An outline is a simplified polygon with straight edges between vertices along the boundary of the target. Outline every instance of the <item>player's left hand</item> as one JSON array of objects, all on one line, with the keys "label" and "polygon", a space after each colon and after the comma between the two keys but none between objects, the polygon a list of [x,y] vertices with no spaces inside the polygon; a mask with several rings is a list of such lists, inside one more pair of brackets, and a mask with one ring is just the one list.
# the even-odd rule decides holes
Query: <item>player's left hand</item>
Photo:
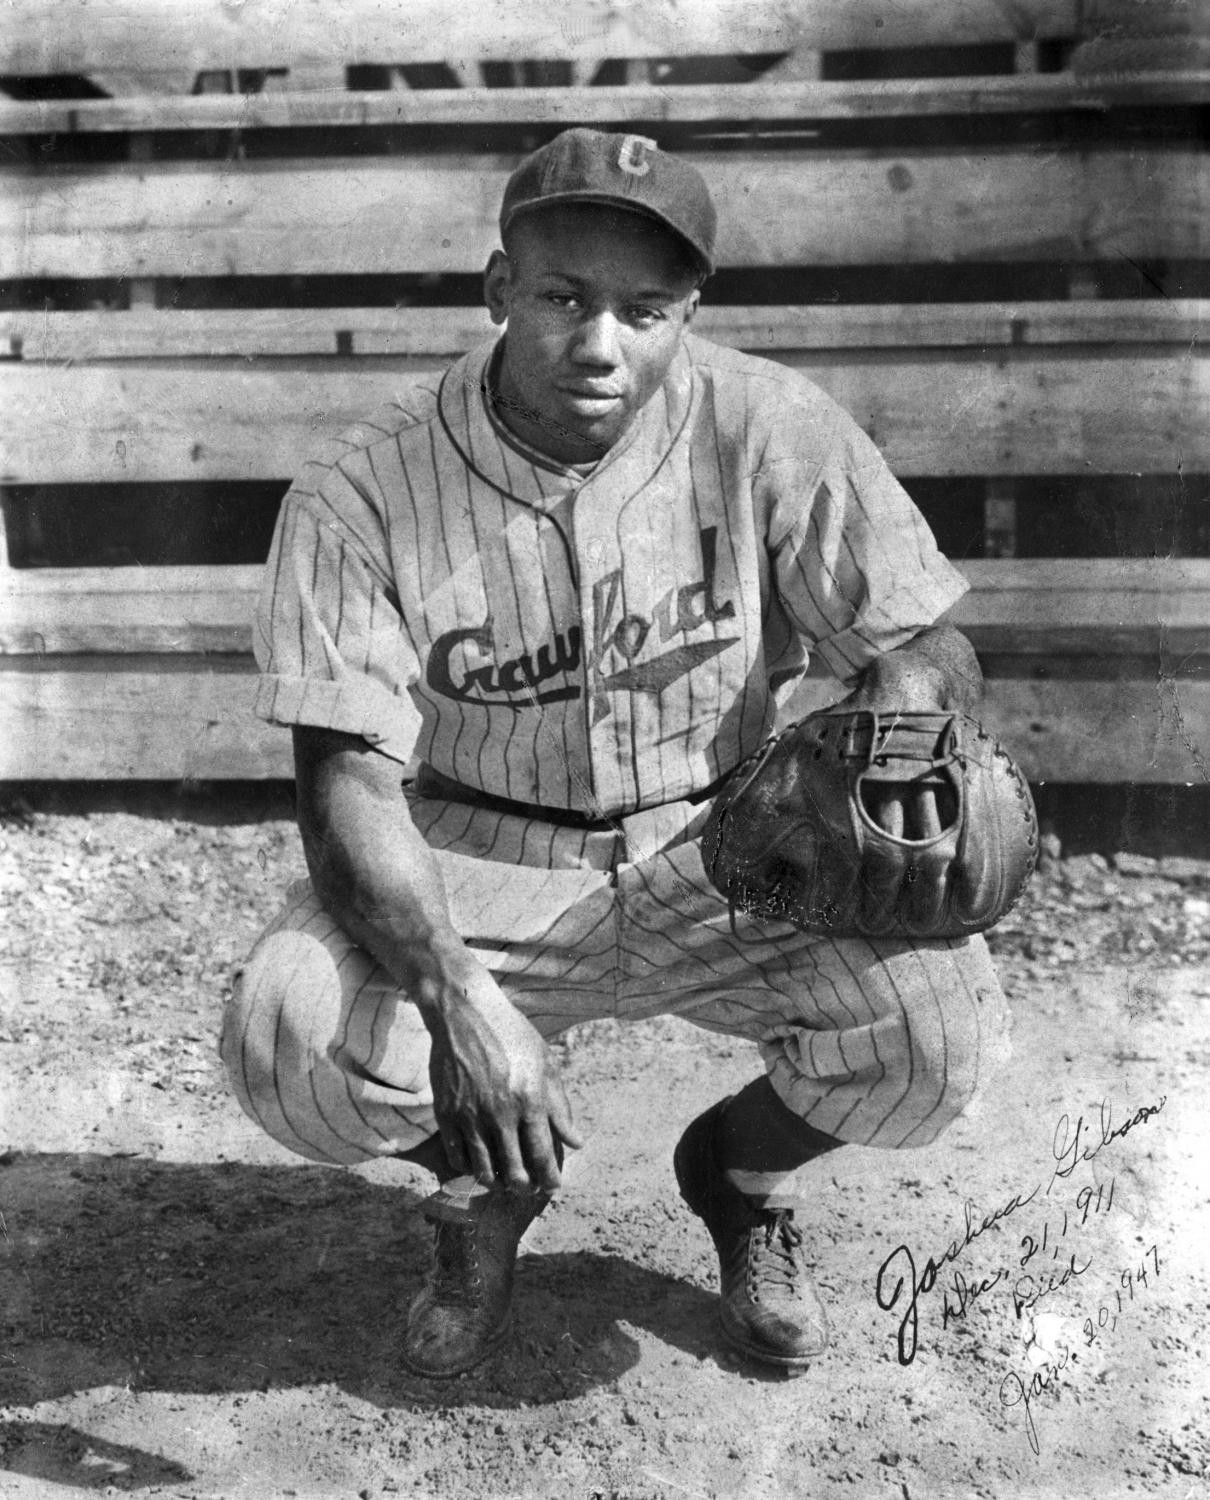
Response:
[{"label": "player's left hand", "polygon": [[[836,705],[837,709],[874,711],[884,715],[900,712],[944,711],[954,707],[944,675],[933,666],[914,657],[909,650],[888,654],[872,663],[855,690]],[[870,816],[884,831],[896,837],[919,840],[935,837],[953,819],[953,806],[939,806],[937,790],[907,785],[887,785],[872,789],[866,803]]]}]

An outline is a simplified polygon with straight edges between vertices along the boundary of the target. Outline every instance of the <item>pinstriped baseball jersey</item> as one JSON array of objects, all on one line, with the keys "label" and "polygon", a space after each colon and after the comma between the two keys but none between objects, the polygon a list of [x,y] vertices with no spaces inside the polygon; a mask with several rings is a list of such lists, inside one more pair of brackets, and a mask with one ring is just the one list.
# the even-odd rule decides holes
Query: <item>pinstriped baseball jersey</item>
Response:
[{"label": "pinstriped baseball jersey", "polygon": [[688,336],[660,388],[619,442],[593,467],[564,466],[528,449],[502,425],[491,396],[500,345],[485,344],[455,363],[435,387],[420,387],[350,431],[303,471],[283,506],[257,615],[255,645],[262,673],[256,711],[273,722],[330,727],[359,735],[402,763],[416,755],[464,785],[524,803],[616,816],[682,798],[706,787],[757,746],[772,726],[778,702],[815,652],[843,682],[935,620],[965,591],[912,503],[854,420],[807,380],[778,366]]}]

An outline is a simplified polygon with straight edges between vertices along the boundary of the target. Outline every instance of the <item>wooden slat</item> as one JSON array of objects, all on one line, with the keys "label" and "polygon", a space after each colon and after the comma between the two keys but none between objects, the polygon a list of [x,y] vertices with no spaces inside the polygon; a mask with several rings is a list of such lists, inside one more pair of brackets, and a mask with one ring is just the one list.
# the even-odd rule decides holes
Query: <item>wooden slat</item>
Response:
[{"label": "wooden slat", "polygon": [[969,560],[958,563],[972,589],[954,610],[954,622],[966,632],[980,653],[1035,655],[1042,658],[1082,653],[1096,658],[1129,655],[1155,657],[1156,666],[1192,655],[1210,656],[1210,559],[1033,558],[1004,560]]},{"label": "wooden slat", "polygon": [[620,87],[287,92],[266,94],[0,102],[0,135],[263,129],[421,125],[621,125],[625,123],[701,125],[738,123],[747,132],[776,132],[788,122],[1073,111],[1100,114],[1112,109],[1180,106],[1205,102],[1210,90],[1210,72],[1188,70],[1147,75],[1077,79],[1062,73],[962,78],[658,86],[637,84]]},{"label": "wooden slat", "polygon": [[109,661],[104,658],[64,659],[47,671],[31,661],[0,663],[0,779],[268,779],[292,776],[289,733],[258,722],[251,712],[255,681],[250,658],[229,658],[221,671],[208,659],[156,659]]},{"label": "wooden slat", "polygon": [[[40,312],[0,313],[0,343],[29,361],[161,358],[165,357],[330,355],[335,353],[449,356],[463,352],[491,334],[492,324],[483,307],[400,308],[337,308],[176,310],[44,313]],[[1191,316],[1200,321],[1202,304],[1190,304]]]},{"label": "wooden slat", "polygon": [[210,2],[183,17],[178,0],[8,0],[0,71],[15,74],[86,74],[95,71],[183,72],[323,63],[383,63],[496,59],[633,58],[688,54],[768,53],[799,48],[919,47],[1076,36],[1078,0],[929,0],[909,6],[857,6],[850,0],[694,0],[691,6],[660,0],[622,6],[602,0],[560,0],[557,9],[507,0],[479,0],[472,6],[449,5],[448,0],[413,0],[392,7],[360,0],[261,0],[252,8]]},{"label": "wooden slat", "polygon": [[[0,278],[479,272],[497,241],[496,217],[511,158],[452,155],[426,158],[337,158],[298,162],[248,160],[215,167],[198,164],[12,172],[0,201]],[[720,206],[719,263],[725,266],[817,265],[989,261],[1195,258],[1206,254],[1210,169],[1207,158],[1189,151],[1108,149],[1080,153],[998,146],[974,153],[964,150],[703,153],[697,158]]]},{"label": "wooden slat", "polygon": [[1010,748],[1026,776],[1033,782],[1148,783],[1205,783],[1210,752],[1210,681],[1170,679],[1136,681],[990,680],[980,718]]},{"label": "wooden slat", "polygon": [[[492,332],[485,308],[348,308],[299,309],[0,313],[0,346],[29,361],[348,354],[447,356],[464,351]],[[1210,322],[1210,301],[1157,298],[1137,301],[916,304],[820,306],[703,307],[694,330],[723,344],[759,353],[807,349],[972,347],[987,351],[1004,346],[1163,344],[1190,345]]]},{"label": "wooden slat", "polygon": [[141,568],[99,568],[14,571],[4,576],[0,602],[0,654],[40,656],[85,653],[205,653],[246,655],[252,651],[251,619],[263,569],[258,566],[192,566]]},{"label": "wooden slat", "polygon": [[[975,348],[924,355],[886,351],[782,354],[783,361],[805,371],[855,415],[903,475],[1168,472],[1210,469],[1206,360],[1155,353],[1073,355],[1069,352],[1008,348],[993,362]],[[325,432],[338,431],[409,383],[424,361],[359,359],[255,367],[215,360],[199,367],[116,364],[73,368],[15,363],[0,367],[0,409],[7,414],[0,440],[0,481],[9,483],[276,478],[290,477]]]},{"label": "wooden slat", "polygon": [[[973,591],[956,607],[954,618],[981,652],[1012,655],[1154,656],[1156,660],[1210,655],[1210,559],[1030,559],[960,563]],[[243,654],[251,652],[251,621],[261,567],[104,568],[18,571],[8,575],[0,599],[0,654],[45,656],[93,652],[113,655],[157,652]]]},{"label": "wooden slat", "polygon": [[[254,779],[290,776],[289,734],[262,724],[250,715],[253,684],[251,661],[235,658],[236,671],[218,672],[205,660],[182,661],[169,671],[165,660],[59,659],[51,671],[28,661],[0,663],[0,779]],[[1041,682],[1017,679],[991,681],[981,717],[1008,744],[1031,780],[1066,782],[1192,782],[1205,780],[1210,731],[1210,681],[1172,679],[1165,682],[1115,681]],[[812,680],[791,708],[796,714],[836,697],[836,688],[826,681]]]}]

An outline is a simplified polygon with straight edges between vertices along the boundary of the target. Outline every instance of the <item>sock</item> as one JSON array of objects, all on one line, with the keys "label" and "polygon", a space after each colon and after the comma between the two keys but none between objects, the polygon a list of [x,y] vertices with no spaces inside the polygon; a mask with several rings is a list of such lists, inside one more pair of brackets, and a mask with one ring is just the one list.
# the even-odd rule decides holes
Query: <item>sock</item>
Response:
[{"label": "sock", "polygon": [[790,1179],[800,1166],[845,1143],[810,1126],[781,1101],[766,1075],[750,1083],[729,1101],[716,1124],[715,1138],[719,1164],[731,1186],[771,1208],[802,1206],[802,1197],[790,1191]]}]

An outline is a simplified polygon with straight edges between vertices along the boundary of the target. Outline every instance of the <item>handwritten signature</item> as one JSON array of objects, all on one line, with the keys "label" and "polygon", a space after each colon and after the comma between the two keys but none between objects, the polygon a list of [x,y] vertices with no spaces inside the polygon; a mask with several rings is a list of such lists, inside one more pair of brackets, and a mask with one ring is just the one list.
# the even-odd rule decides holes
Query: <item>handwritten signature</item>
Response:
[{"label": "handwritten signature", "polygon": [[[876,1294],[879,1305],[885,1312],[895,1310],[905,1288],[905,1274],[911,1286],[911,1292],[898,1328],[897,1351],[899,1364],[906,1366],[913,1362],[918,1348],[919,1298],[934,1288],[938,1275],[947,1263],[954,1262],[977,1237],[1034,1199],[1040,1190],[1036,1187],[1026,1196],[1016,1195],[976,1223],[974,1205],[968,1200],[964,1205],[965,1231],[961,1240],[954,1240],[938,1257],[928,1257],[921,1274],[917,1276],[915,1259],[908,1245],[901,1244],[884,1260],[877,1273]],[[901,1261],[901,1273],[893,1288],[888,1291],[888,1272],[897,1261]]]},{"label": "handwritten signature", "polygon": [[1084,1133],[1086,1123],[1084,1115],[1079,1116],[1073,1129],[1068,1115],[1064,1114],[1057,1124],[1053,1139],[1052,1152],[1057,1164],[1046,1189],[1048,1194],[1056,1181],[1070,1177],[1080,1163],[1090,1161],[1109,1143],[1124,1136],[1139,1124],[1147,1122],[1160,1112],[1166,1104],[1167,1096],[1162,1094],[1157,1103],[1140,1107],[1127,1121],[1116,1128],[1112,1128],[1112,1106],[1109,1100],[1101,1100],[1098,1119],[1099,1137],[1090,1144]]},{"label": "handwritten signature", "polygon": [[[1156,1103],[1142,1106],[1122,1124],[1114,1127],[1110,1100],[1101,1100],[1095,1127],[1089,1127],[1085,1115],[1079,1115],[1073,1128],[1070,1115],[1062,1115],[1054,1131],[1052,1150],[1055,1165],[1048,1182],[1011,1196],[1002,1206],[981,1217],[969,1199],[964,1205],[964,1232],[940,1252],[929,1255],[918,1273],[916,1258],[908,1244],[899,1244],[878,1268],[875,1287],[879,1308],[889,1312],[902,1308],[896,1336],[898,1362],[905,1367],[914,1361],[918,1348],[920,1299],[935,1289],[940,1275],[981,1235],[1042,1195],[1049,1194],[1056,1181],[1068,1179],[1081,1163],[1090,1161],[1106,1146],[1158,1115],[1168,1100],[1163,1094]],[[1007,1270],[982,1278],[969,1278],[955,1271],[952,1289],[956,1300],[950,1303],[948,1287],[943,1293],[942,1324],[964,1317],[971,1304],[1007,1277]],[[1016,1314],[1087,1270],[1091,1260],[1078,1267],[1074,1251],[1061,1271],[1045,1278],[1022,1277],[1015,1290]],[[1021,1261],[1022,1268],[1035,1252],[1030,1235],[1021,1240],[1028,1252]],[[1083,1194],[1076,1205],[1084,1209],[1084,1223],[1090,1210]]]}]

